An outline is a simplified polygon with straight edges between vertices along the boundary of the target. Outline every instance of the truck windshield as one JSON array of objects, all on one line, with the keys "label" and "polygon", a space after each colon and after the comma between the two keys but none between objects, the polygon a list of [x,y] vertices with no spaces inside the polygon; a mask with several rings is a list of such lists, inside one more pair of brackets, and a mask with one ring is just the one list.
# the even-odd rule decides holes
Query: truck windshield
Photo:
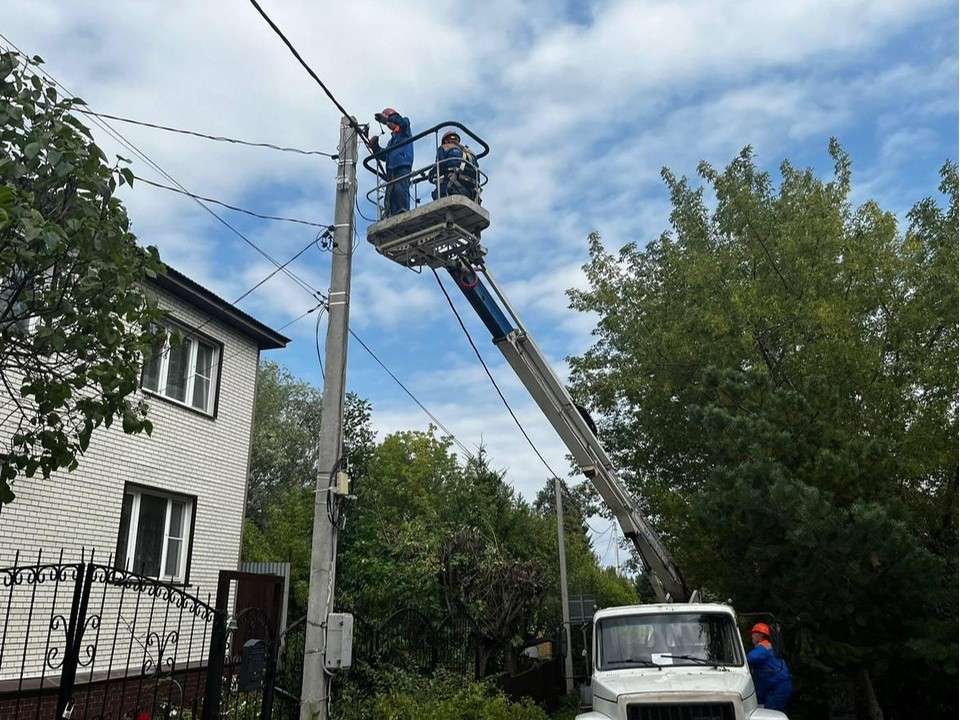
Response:
[{"label": "truck windshield", "polygon": [[596,623],[596,660],[599,671],[635,667],[702,665],[743,665],[742,651],[733,617],[724,613],[663,613],[659,614],[642,614],[604,618]]}]

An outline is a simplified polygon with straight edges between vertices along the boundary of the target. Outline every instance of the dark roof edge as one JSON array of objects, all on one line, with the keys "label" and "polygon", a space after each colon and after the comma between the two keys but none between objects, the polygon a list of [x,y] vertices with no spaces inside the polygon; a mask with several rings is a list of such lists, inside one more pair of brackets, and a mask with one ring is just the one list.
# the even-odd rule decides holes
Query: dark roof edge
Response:
[{"label": "dark roof edge", "polygon": [[165,263],[166,273],[146,281],[171,293],[255,340],[260,350],[278,349],[286,347],[290,340],[218,296]]}]

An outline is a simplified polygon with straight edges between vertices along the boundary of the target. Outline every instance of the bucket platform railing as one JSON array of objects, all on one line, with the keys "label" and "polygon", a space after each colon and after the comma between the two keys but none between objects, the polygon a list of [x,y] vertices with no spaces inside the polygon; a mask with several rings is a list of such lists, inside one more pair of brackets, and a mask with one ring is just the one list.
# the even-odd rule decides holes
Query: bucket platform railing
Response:
[{"label": "bucket platform railing", "polygon": [[[377,178],[376,186],[365,195],[377,209],[377,220],[368,227],[367,238],[379,253],[403,266],[415,269],[425,266],[442,267],[458,259],[472,263],[481,262],[486,250],[480,245],[480,233],[490,225],[489,213],[481,207],[482,192],[487,182],[487,177],[476,162],[469,164],[476,181],[475,187],[468,188],[469,196],[448,190],[446,196],[438,197],[443,169],[435,156],[443,133],[455,128],[477,161],[489,154],[489,146],[465,126],[455,121],[446,121],[425,130],[397,146],[415,144],[415,156],[430,158],[428,163],[415,163],[407,176],[388,180],[384,176],[382,164],[387,154],[382,150],[364,159],[363,166]],[[391,184],[406,180],[410,182],[411,210],[391,215],[386,214],[385,199]]]}]

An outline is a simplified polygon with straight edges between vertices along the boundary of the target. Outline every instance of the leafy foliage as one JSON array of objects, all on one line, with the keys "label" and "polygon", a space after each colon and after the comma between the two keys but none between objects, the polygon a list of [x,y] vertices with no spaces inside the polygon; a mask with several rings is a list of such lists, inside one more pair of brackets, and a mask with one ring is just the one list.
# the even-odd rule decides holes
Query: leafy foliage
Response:
[{"label": "leafy foliage", "polygon": [[155,248],[138,248],[124,209],[114,193],[119,185],[133,183],[130,169],[110,168],[87,130],[70,112],[81,101],[59,97],[55,88],[35,74],[41,59],[27,60],[15,53],[3,51],[0,55],[0,375],[4,388],[0,477],[0,503],[13,500],[10,483],[18,477],[76,468],[95,428],[120,419],[125,433],[151,432],[145,403],[128,399],[139,387],[142,360],[162,338],[162,331],[151,329],[162,316],[154,297],[143,288],[143,281],[164,271]]},{"label": "leafy foliage", "polygon": [[[530,626],[533,613],[541,604],[547,589],[543,572],[536,562],[505,558],[495,545],[487,543],[479,532],[468,528],[448,535],[443,539],[441,549],[441,583],[448,607],[459,616],[467,618],[481,644],[480,665],[480,677],[485,676],[487,663],[492,653],[501,648],[508,648],[514,638],[522,639]],[[511,661],[516,655],[507,652],[507,668],[513,670]]]},{"label": "leafy foliage", "polygon": [[[716,196],[711,208],[700,189],[664,170],[673,205],[672,230],[642,249],[632,244],[611,255],[596,234],[590,237],[589,291],[570,291],[574,307],[600,315],[594,346],[572,361],[578,394],[603,413],[602,434],[694,583],[747,609],[775,611],[791,637],[801,696],[829,671],[856,677],[881,677],[878,694],[887,707],[936,710],[956,688],[957,584],[957,168],[949,162],[941,169],[947,210],[932,199],[923,200],[908,214],[906,231],[901,233],[896,217],[871,200],[854,209],[851,204],[851,162],[833,140],[834,176],[827,182],[784,161],[778,190],[747,148],[722,172],[702,163],[698,171]],[[898,673],[907,662],[917,674],[904,683]]]},{"label": "leafy foliage", "polygon": [[[484,449],[461,465],[451,451],[451,440],[437,437],[432,427],[428,432],[399,432],[386,437],[373,454],[367,476],[356,478],[356,500],[341,538],[337,601],[346,609],[374,618],[384,618],[398,608],[415,608],[438,624],[450,611],[468,617],[484,639],[486,656],[492,656],[491,672],[502,662],[510,668],[525,645],[544,635],[552,635],[561,620],[556,523],[551,503],[546,511],[530,506],[506,483],[503,471],[494,470]],[[568,527],[568,557],[573,593],[595,593],[606,605],[637,600],[630,584],[599,569],[581,524],[569,522]],[[514,592],[522,586],[533,594]]]},{"label": "leafy foliage", "polygon": [[[250,561],[285,561],[291,563],[291,618],[305,611],[308,594],[310,559],[322,400],[322,393],[309,383],[295,378],[289,371],[270,361],[264,361],[259,367],[254,421],[247,508],[243,540],[243,558]],[[354,395],[347,394],[344,412],[344,435],[348,464],[353,474],[363,474],[373,449],[374,435],[370,425],[370,405]]]},{"label": "leafy foliage", "polygon": [[482,682],[465,682],[462,677],[441,671],[431,678],[425,678],[400,671],[377,672],[376,688],[372,694],[359,690],[359,686],[350,687],[334,706],[333,720],[479,720],[547,720],[547,714],[528,699],[521,703],[512,702],[492,686]]},{"label": "leafy foliage", "polygon": [[[560,621],[556,526],[551,500],[547,507],[531,507],[507,485],[504,472],[494,469],[484,449],[462,462],[451,451],[451,439],[437,436],[436,430],[396,432],[377,444],[370,429],[369,404],[354,398],[347,401],[347,441],[355,499],[346,504],[346,523],[338,538],[336,608],[354,613],[358,620],[374,626],[400,609],[414,609],[434,627],[440,627],[451,611],[468,616],[484,634],[486,666],[491,674],[517,663],[524,646],[554,632]],[[252,465],[258,500],[249,502],[244,538],[244,559],[267,561],[290,560],[292,564],[293,618],[304,611],[307,596],[314,501],[314,480],[321,401],[319,391],[267,362],[260,369]],[[454,685],[459,692],[467,683],[462,677],[448,683],[439,703],[421,697],[419,676],[398,673],[407,684],[387,687],[383,678],[396,676],[378,665],[376,673],[364,672],[361,657],[340,687],[343,697],[335,706],[348,717],[373,717],[375,703],[381,712],[442,713],[436,717],[461,717],[449,703]],[[570,575],[590,584],[574,592],[591,592],[612,602],[617,596],[629,603],[637,598],[629,582],[597,568],[583,525],[571,521],[567,523]],[[487,703],[490,709],[476,717],[525,717],[526,709],[475,691],[458,698],[468,714]],[[443,549],[462,536],[470,538],[471,564],[445,563]],[[443,577],[469,571],[474,579],[470,592],[456,598],[457,580],[444,585]],[[408,691],[412,705],[379,697]],[[519,576],[533,592],[510,593]]]}]

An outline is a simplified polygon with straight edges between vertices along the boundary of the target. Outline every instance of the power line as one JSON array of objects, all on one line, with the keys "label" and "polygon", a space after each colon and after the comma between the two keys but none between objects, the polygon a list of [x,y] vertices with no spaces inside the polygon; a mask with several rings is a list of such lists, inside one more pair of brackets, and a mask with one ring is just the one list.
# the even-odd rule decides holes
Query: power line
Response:
[{"label": "power line", "polygon": [[238,297],[233,303],[235,305],[245,298],[273,277],[278,272],[282,271],[290,264],[301,256],[311,247],[317,245],[321,238],[332,230],[328,227],[324,233],[320,234],[312,240],[293,256],[266,276],[255,285]]},{"label": "power line", "polygon": [[351,335],[391,377],[398,385],[430,418],[445,434],[449,436],[460,449],[466,454],[468,458],[473,458],[473,455],[456,437],[399,379],[352,329],[348,329]]},{"label": "power line", "polygon": [[[320,308],[326,308],[326,300],[318,303],[288,322],[276,329],[279,332],[293,324]],[[224,356],[223,363],[227,363],[233,358],[247,351],[242,348],[232,353]],[[181,337],[187,338],[196,333],[195,329]],[[212,321],[208,319],[197,329],[198,330]],[[170,351],[169,347],[163,351],[164,354]]]},{"label": "power line", "polygon": [[573,494],[567,485],[566,482],[560,479],[560,483],[562,492],[565,493],[581,520],[584,526],[590,531],[595,534],[603,535],[603,533],[595,528],[588,522],[586,513],[580,505],[578,500]]},{"label": "power line", "polygon": [[565,483],[552,468],[543,456],[530,437],[499,387],[472,338],[453,302],[443,285],[436,270],[432,268],[433,273],[447,301],[467,339],[491,383],[527,442],[553,478],[557,479],[560,483],[560,487],[572,504],[586,527],[594,533],[599,532],[590,525],[582,508]]},{"label": "power line", "polygon": [[262,17],[288,48],[300,64],[317,83],[353,128],[366,139],[369,132],[355,120],[337,100],[319,77],[305,61],[285,35],[266,13],[256,0],[249,0]]},{"label": "power line", "polygon": [[261,219],[294,223],[326,229],[332,226],[330,226],[300,219],[268,215],[262,214],[242,208],[214,199],[191,193],[185,190],[155,182],[134,174],[135,179],[148,185],[180,194],[195,199],[215,204],[237,212]]},{"label": "power line", "polygon": [[358,198],[355,197],[355,205],[356,211],[363,219],[369,223],[377,222],[376,220],[368,217],[364,215],[360,208]]},{"label": "power line", "polygon": [[[319,235],[284,263],[281,267],[274,270],[239,296],[230,304],[234,306],[272,278],[278,272],[298,258],[318,241]],[[277,333],[318,309],[326,306],[327,298],[324,296],[319,298],[320,302],[297,317],[277,329]],[[202,329],[214,321],[212,315],[196,327],[189,329],[185,334],[181,335],[181,342],[194,336],[199,335]],[[246,351],[242,349],[222,358],[224,363],[241,353]],[[168,342],[158,357],[169,354],[173,347]],[[318,316],[318,324],[320,318],[322,311]]]},{"label": "power line", "polygon": [[535,445],[509,404],[479,351],[449,295],[444,287],[436,270],[432,268],[433,273],[448,303],[484,370],[503,403],[526,440],[537,456],[553,477],[559,477],[554,471]]},{"label": "power line", "polygon": [[325,302],[322,302],[315,305],[298,316],[276,329],[279,332],[296,323],[308,315],[314,312],[319,308],[325,307]]},{"label": "power line", "polygon": [[[281,269],[281,264],[274,258],[231,225],[186,188],[150,158],[135,145],[106,122],[92,114],[93,122],[117,142],[135,153],[152,168],[161,175],[165,177],[216,219],[275,266]],[[283,272],[292,280],[315,299],[322,299],[322,294],[288,269],[283,268]],[[51,82],[63,90],[70,99],[76,99],[75,95],[41,66],[37,66],[40,73]],[[25,53],[4,35],[0,33],[2,39],[22,56],[26,57]]]},{"label": "power line", "polygon": [[279,151],[305,155],[322,156],[337,159],[339,155],[320,151],[312,151],[266,143],[245,141],[224,136],[218,136],[151,123],[86,109],[78,109],[78,112],[104,119],[108,119],[135,125],[216,141],[246,146],[271,149]]}]

